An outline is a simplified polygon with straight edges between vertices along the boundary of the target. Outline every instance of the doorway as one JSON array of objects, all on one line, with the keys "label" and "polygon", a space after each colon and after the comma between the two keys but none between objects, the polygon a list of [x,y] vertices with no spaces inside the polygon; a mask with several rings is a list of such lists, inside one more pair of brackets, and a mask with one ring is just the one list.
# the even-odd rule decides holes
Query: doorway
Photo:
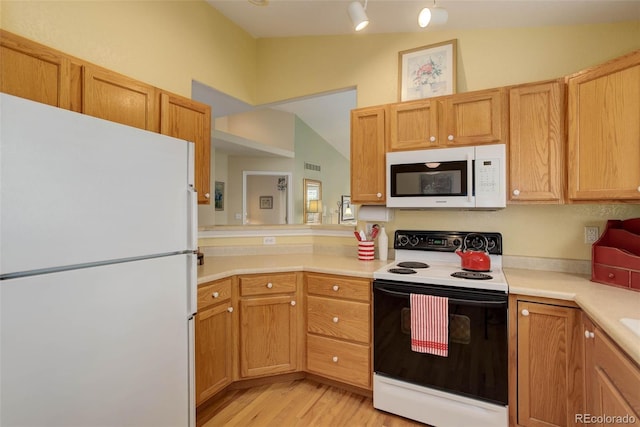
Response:
[{"label": "doorway", "polygon": [[243,171],[243,225],[270,225],[291,224],[293,216],[292,194],[292,172],[266,171]]}]

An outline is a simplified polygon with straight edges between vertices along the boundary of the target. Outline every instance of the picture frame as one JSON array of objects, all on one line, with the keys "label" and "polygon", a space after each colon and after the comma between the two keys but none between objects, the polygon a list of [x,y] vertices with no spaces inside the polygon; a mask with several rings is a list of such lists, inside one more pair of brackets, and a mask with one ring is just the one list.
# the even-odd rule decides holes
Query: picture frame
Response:
[{"label": "picture frame", "polygon": [[399,102],[453,94],[456,93],[457,57],[457,38],[442,42],[399,52],[398,57],[398,98]]},{"label": "picture frame", "polygon": [[223,182],[215,181],[214,188],[214,206],[216,211],[224,211],[224,193],[225,183]]},{"label": "picture frame", "polygon": [[341,198],[340,212],[340,216],[339,221],[342,222],[351,221],[355,220],[355,215],[353,206],[351,204],[351,199],[350,195],[342,195]]},{"label": "picture frame", "polygon": [[260,209],[273,209],[273,196],[260,196],[259,199],[259,205]]}]

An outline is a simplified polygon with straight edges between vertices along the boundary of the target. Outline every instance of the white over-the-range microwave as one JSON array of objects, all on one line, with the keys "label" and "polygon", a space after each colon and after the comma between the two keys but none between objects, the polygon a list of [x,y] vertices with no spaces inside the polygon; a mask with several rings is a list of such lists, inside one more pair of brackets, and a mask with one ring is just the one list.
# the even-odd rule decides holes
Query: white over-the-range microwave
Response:
[{"label": "white over-the-range microwave", "polygon": [[504,144],[474,146],[410,151],[392,152],[386,154],[387,181],[386,188],[387,207],[423,209],[430,208],[443,208],[494,209],[506,207],[506,152]]}]

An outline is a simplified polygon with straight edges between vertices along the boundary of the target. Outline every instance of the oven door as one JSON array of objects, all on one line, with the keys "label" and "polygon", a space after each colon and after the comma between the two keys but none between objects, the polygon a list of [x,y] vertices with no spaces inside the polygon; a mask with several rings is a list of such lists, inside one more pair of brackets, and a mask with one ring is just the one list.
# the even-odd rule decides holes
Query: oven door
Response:
[{"label": "oven door", "polygon": [[[450,287],[381,280],[374,280],[374,370],[376,374],[407,382],[489,402],[507,405],[508,397],[507,369],[508,371],[507,326],[508,296],[503,292]],[[415,352],[411,348],[411,317],[410,294],[424,294],[449,297],[449,348],[447,357]]]}]

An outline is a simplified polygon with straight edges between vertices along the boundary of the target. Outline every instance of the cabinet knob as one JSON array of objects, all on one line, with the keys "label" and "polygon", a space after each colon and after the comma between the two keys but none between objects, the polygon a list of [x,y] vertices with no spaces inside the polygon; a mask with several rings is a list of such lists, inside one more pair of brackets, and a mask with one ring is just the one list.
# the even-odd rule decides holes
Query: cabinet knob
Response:
[{"label": "cabinet knob", "polygon": [[337,356],[333,356],[332,359],[333,362],[336,363],[338,362],[338,358]]},{"label": "cabinet knob", "polygon": [[376,195],[377,198],[381,198],[382,197],[382,193],[378,192]]},{"label": "cabinet knob", "polygon": [[295,306],[296,305],[296,301],[291,301],[290,305],[291,303],[291,306]]},{"label": "cabinet knob", "polygon": [[615,274],[613,273],[609,273],[608,276],[608,278],[613,279],[615,276]]},{"label": "cabinet knob", "polygon": [[587,330],[586,329],[584,333],[585,337],[585,338],[589,339],[590,338],[594,338],[595,336],[594,332],[592,332]]},{"label": "cabinet knob", "polygon": [[519,196],[520,192],[520,190],[518,189],[514,189],[512,193],[515,196]]},{"label": "cabinet knob", "polygon": [[266,287],[270,289],[273,288],[273,284],[270,282],[268,283],[267,283]]},{"label": "cabinet knob", "polygon": [[452,135],[448,135],[447,139],[450,141],[453,141],[454,140],[454,136]]},{"label": "cabinet knob", "polygon": [[232,313],[234,311],[233,307],[228,307],[227,311],[230,313]]},{"label": "cabinet knob", "polygon": [[338,323],[339,319],[338,317],[333,317],[332,321],[335,323]]},{"label": "cabinet knob", "polygon": [[521,312],[522,315],[525,316],[529,316],[529,311],[527,309],[523,309]]},{"label": "cabinet knob", "polygon": [[332,289],[337,292],[339,290],[339,286],[337,285],[333,285]]},{"label": "cabinet knob", "polygon": [[204,196],[207,200],[208,199],[210,198],[210,193],[205,193]]},{"label": "cabinet knob", "polygon": [[429,140],[431,141],[429,142],[434,142],[436,141],[436,137],[434,136],[430,136]]},{"label": "cabinet knob", "polygon": [[217,292],[213,292],[212,296],[213,298],[217,298],[219,297],[219,293]]},{"label": "cabinet knob", "polygon": [[640,185],[637,189],[638,192],[640,192]]}]

